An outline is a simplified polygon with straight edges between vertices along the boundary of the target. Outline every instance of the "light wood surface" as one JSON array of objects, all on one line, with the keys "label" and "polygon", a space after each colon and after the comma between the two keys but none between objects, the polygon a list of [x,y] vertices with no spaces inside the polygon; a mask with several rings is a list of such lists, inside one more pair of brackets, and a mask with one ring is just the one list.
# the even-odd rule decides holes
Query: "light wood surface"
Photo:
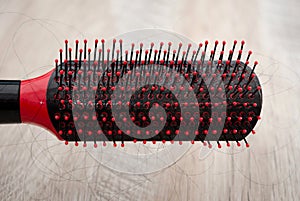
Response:
[{"label": "light wood surface", "polygon": [[110,39],[117,35],[138,29],[151,28],[163,29],[181,34],[198,43],[207,40],[226,40],[231,44],[234,39],[246,41],[246,49],[252,49],[254,53],[251,61],[259,60],[257,71],[263,85],[264,102],[261,122],[256,127],[257,134],[249,137],[250,149],[233,147],[213,151],[205,158],[200,158],[201,145],[195,145],[174,164],[155,173],[134,175],[114,171],[93,158],[81,147],[66,146],[45,130],[34,126],[22,125],[0,125],[1,138],[0,145],[0,200],[157,200],[207,200],[211,201],[228,200],[285,200],[300,200],[300,164],[299,160],[300,154],[299,122],[300,112],[299,100],[300,96],[300,65],[300,16],[299,12],[300,2],[296,0],[239,1],[235,0],[223,1],[182,1],[171,0],[143,1],[134,0],[130,1],[79,1],[0,0],[0,79],[24,79],[38,75],[50,70],[54,60],[65,39],[73,40],[87,38],[91,40],[105,38]]}]

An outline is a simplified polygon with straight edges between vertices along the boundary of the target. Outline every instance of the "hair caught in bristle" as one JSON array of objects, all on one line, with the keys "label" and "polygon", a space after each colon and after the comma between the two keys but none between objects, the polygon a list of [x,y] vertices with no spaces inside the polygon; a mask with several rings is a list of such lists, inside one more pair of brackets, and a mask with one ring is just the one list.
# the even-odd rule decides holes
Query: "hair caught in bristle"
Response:
[{"label": "hair caught in bristle", "polygon": [[[65,40],[65,50],[63,59],[63,50],[59,49],[59,59],[55,59],[55,70],[50,80],[47,95],[47,103],[50,117],[57,132],[67,143],[74,140],[77,147],[80,140],[85,147],[87,141],[93,141],[96,148],[99,141],[106,145],[105,141],[112,141],[116,147],[119,141],[123,147],[125,141],[148,143],[148,141],[154,144],[158,141],[163,143],[176,141],[180,144],[184,141],[189,141],[193,144],[198,141],[211,148],[211,141],[216,141],[219,148],[222,148],[221,141],[225,141],[228,148],[231,140],[240,146],[240,141],[244,141],[246,146],[249,147],[246,137],[250,132],[255,133],[253,129],[260,118],[262,103],[262,95],[260,83],[254,71],[259,62],[255,61],[252,68],[249,67],[252,51],[247,52],[245,62],[241,61],[245,42],[241,41],[240,48],[237,53],[238,58],[234,59],[234,54],[238,41],[233,41],[233,46],[228,52],[228,59],[224,58],[226,42],[222,42],[219,55],[217,55],[219,42],[215,41],[212,50],[208,51],[208,40],[195,47],[189,43],[184,51],[182,43],[176,44],[162,42],[156,45],[152,43],[148,44],[141,43],[137,45],[132,43],[129,50],[124,49],[123,41],[114,39],[111,48],[106,48],[106,43],[103,38],[99,47],[97,38],[94,43],[93,50],[88,47],[88,40],[83,40],[83,49],[79,49],[80,43],[77,39],[75,43],[75,51],[68,47],[69,42]],[[125,75],[127,84],[121,89],[125,92],[129,90],[132,97],[127,104],[131,119],[123,118],[123,124],[132,122],[142,128],[147,128],[156,117],[149,117],[149,110],[157,104],[162,105],[167,115],[165,119],[161,113],[160,121],[166,123],[162,130],[147,130],[145,136],[155,133],[155,135],[148,138],[138,138],[140,131],[136,131],[135,135],[129,130],[121,130],[115,122],[115,118],[112,114],[112,107],[124,104],[111,101],[117,85]],[[199,119],[182,117],[186,115],[181,113],[181,106],[176,98],[178,94],[186,97],[192,94],[196,97],[198,103],[190,102],[183,103],[200,113]],[[175,72],[183,76],[189,84],[188,88],[181,86],[176,88],[176,79],[172,80],[167,77],[171,72]],[[179,129],[181,125],[194,125],[199,124],[198,128],[192,133],[188,131],[181,133]],[[156,85],[150,85],[140,86],[139,84],[151,81],[156,82],[161,79],[164,86]],[[213,113],[211,108],[217,108],[222,106],[226,108],[225,112]],[[211,100],[224,100],[219,102],[212,102]],[[218,137],[214,137],[218,133],[222,133]],[[168,75],[162,79],[161,75]],[[171,88],[165,88],[168,84]]]}]

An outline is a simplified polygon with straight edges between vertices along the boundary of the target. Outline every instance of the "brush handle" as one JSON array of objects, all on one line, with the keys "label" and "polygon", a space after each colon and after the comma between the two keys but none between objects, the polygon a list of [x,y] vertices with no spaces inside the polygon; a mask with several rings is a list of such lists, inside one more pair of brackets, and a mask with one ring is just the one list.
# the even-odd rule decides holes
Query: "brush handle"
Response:
[{"label": "brush handle", "polygon": [[20,85],[21,81],[17,80],[0,80],[0,123],[21,123],[20,110],[20,101],[19,103],[20,97]]}]

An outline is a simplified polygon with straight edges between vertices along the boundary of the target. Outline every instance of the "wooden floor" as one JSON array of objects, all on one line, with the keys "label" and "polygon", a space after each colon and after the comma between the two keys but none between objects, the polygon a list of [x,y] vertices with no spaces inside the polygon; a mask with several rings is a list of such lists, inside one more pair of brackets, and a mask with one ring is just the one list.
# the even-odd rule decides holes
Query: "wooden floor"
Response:
[{"label": "wooden floor", "polygon": [[[71,40],[87,38],[91,40],[98,38],[110,38],[134,30],[148,28],[164,29],[183,35],[197,43],[206,40],[227,40],[230,44],[234,39],[246,41],[246,49],[253,49],[252,61],[259,60],[257,71],[263,87],[264,101],[261,121],[255,128],[257,134],[249,137],[250,148],[246,149],[234,147],[211,151],[204,157],[205,150],[199,145],[195,145],[174,163],[146,174],[129,174],[121,171],[127,164],[121,164],[125,160],[117,155],[114,159],[114,170],[109,166],[113,163],[106,158],[107,165],[101,159],[95,160],[87,150],[65,145],[48,132],[38,127],[25,125],[0,125],[1,138],[0,145],[0,200],[145,200],[168,200],[172,201],[193,200],[221,201],[226,200],[247,200],[268,201],[272,200],[295,201],[300,200],[300,125],[299,121],[300,115],[300,25],[299,0],[290,0],[240,1],[236,0],[222,1],[174,1],[161,0],[151,1],[78,1],[0,0],[0,79],[25,79],[39,75],[51,69],[58,52],[66,38]],[[110,147],[102,152],[110,152]]]}]

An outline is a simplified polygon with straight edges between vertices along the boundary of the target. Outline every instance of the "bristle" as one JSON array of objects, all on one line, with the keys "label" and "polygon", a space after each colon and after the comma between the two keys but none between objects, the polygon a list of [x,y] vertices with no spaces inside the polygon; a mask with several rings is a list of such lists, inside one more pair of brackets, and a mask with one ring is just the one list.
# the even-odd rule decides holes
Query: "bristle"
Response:
[{"label": "bristle", "polygon": [[[119,39],[119,47],[116,39],[113,39],[111,48],[105,48],[105,40],[101,39],[101,47],[98,48],[98,39],[95,40],[93,50],[89,48],[85,39],[78,55],[79,41],[75,40],[75,51],[68,47],[69,42],[65,40],[65,60],[62,59],[63,50],[60,50],[60,59],[55,61],[55,72],[53,76],[55,81],[50,85],[54,88],[49,93],[49,99],[53,112],[52,119],[59,135],[66,140],[66,145],[70,141],[75,141],[75,146],[78,146],[78,141],[83,141],[84,148],[89,140],[93,142],[96,149],[98,141],[103,141],[103,146],[107,145],[102,136],[113,142],[115,148],[120,141],[120,147],[124,147],[125,141],[131,141],[135,143],[139,141],[146,145],[150,140],[154,145],[157,141],[174,143],[174,137],[183,135],[189,140],[178,140],[180,145],[184,141],[188,141],[192,144],[199,141],[211,148],[211,142],[216,141],[218,148],[222,147],[222,141],[226,142],[225,146],[230,147],[230,141],[236,141],[239,146],[242,139],[249,148],[248,143],[245,138],[250,132],[255,133],[253,129],[256,123],[260,119],[261,101],[261,87],[254,71],[258,63],[254,62],[253,68],[248,67],[252,51],[248,52],[245,62],[241,61],[245,42],[241,40],[241,45],[235,61],[233,57],[237,42],[233,42],[232,49],[228,51],[228,59],[224,61],[224,55],[226,42],[222,41],[222,46],[218,47],[219,42],[215,41],[212,50],[207,53],[209,41],[204,41],[204,48],[201,42],[196,48],[191,44],[187,44],[186,49],[182,50],[183,44],[174,45],[170,42],[166,43],[161,42],[157,45],[158,49],[154,49],[155,43],[146,44],[140,43],[136,46],[133,42],[129,50],[123,50],[123,41]],[[131,90],[135,98],[128,102],[131,113],[131,121],[143,127],[150,125],[151,121],[155,121],[155,116],[149,118],[147,111],[155,105],[153,101],[157,98],[170,115],[165,119],[161,113],[159,119],[162,123],[166,121],[168,125],[161,131],[145,130],[146,136],[154,132],[156,135],[146,140],[130,136],[134,134],[129,130],[123,131],[118,128],[112,115],[112,107],[119,105],[111,101],[111,96],[116,89],[117,84],[126,75],[126,84],[122,90],[122,96],[127,90]],[[197,104],[186,102],[184,107],[199,107],[200,114],[198,130],[196,130],[194,139],[187,138],[195,132],[180,133],[178,127],[182,125],[192,125],[197,121],[193,117],[186,119],[174,114],[180,113],[178,101],[168,98],[178,89],[178,96],[185,97],[192,94],[197,98]],[[168,76],[173,70],[184,76],[185,80],[191,85],[187,89],[182,83],[179,88],[175,88],[176,78],[170,84],[171,88],[156,85],[140,87],[140,83],[148,82],[153,77],[155,82],[161,79],[160,75],[167,75],[163,82],[165,86],[170,82]],[[212,107],[227,106],[225,113],[212,113]],[[222,93],[224,84],[225,98],[223,102],[210,102],[212,98],[218,98]],[[218,124],[224,121],[224,126],[220,129],[208,129]],[[99,126],[92,126],[91,120],[95,121]],[[122,122],[129,124],[129,120],[125,117]],[[221,134],[217,140],[212,137],[216,135]],[[94,96],[90,95],[89,91],[94,91]],[[77,107],[82,113],[74,111]],[[142,135],[139,130],[136,135]]]}]

